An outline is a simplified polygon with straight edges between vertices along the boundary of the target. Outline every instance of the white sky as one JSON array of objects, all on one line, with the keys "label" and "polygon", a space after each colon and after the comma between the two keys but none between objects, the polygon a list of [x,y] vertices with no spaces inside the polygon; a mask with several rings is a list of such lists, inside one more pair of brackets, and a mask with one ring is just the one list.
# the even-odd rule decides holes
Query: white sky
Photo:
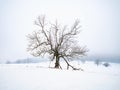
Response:
[{"label": "white sky", "polygon": [[66,24],[70,24],[77,18],[79,18],[81,22],[82,27],[81,29],[82,31],[80,35],[80,39],[81,45],[86,45],[89,50],[88,55],[108,55],[119,56],[120,54],[120,35],[119,37],[120,31],[120,22],[119,24],[120,18],[120,1],[118,0],[0,0],[0,60],[9,60],[30,57],[30,55],[26,52],[27,44],[27,40],[26,35],[34,31],[34,20],[36,20],[37,16],[43,14],[47,15],[46,16],[49,20],[53,20],[57,19],[59,21],[63,23],[64,21]]}]

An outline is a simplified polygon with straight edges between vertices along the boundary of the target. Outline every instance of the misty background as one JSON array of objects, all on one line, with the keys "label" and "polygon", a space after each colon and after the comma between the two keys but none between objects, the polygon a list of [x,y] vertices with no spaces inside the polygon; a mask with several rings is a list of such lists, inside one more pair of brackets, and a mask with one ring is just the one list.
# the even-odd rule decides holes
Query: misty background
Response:
[{"label": "misty background", "polygon": [[120,57],[120,22],[119,24],[120,18],[120,1],[118,0],[0,0],[0,62],[9,60],[13,61],[17,59],[29,58],[32,57],[26,50],[27,46],[27,37],[26,39],[27,34],[32,33],[35,29],[34,22],[37,18],[38,16],[42,14],[46,15],[47,19],[54,22],[57,19],[59,22],[63,24],[70,25],[74,22],[75,19],[80,19],[81,25],[82,26],[80,36],[78,40],[80,43],[80,45],[86,45],[89,50],[88,55],[89,56],[97,56],[102,57],[100,56]]}]

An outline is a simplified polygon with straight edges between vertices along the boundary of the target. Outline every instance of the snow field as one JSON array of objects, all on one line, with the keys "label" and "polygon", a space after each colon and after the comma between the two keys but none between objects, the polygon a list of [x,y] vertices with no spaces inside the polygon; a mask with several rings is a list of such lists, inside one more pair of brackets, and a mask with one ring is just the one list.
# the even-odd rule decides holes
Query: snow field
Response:
[{"label": "snow field", "polygon": [[67,70],[51,69],[46,67],[50,64],[49,63],[41,62],[43,63],[31,64],[1,64],[0,67],[0,90],[120,90],[120,64],[114,64],[112,63],[110,67],[98,66],[95,65],[91,62],[87,62],[84,64],[79,63],[82,69],[83,67],[84,71],[79,71]]}]

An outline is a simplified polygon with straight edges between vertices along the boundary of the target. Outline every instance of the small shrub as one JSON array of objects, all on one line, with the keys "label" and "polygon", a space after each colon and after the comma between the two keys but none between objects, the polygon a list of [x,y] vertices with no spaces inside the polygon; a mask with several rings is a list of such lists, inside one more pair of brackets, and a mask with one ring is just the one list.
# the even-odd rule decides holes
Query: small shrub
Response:
[{"label": "small shrub", "polygon": [[107,63],[102,64],[106,67],[109,67],[110,65],[110,64],[106,62]]}]

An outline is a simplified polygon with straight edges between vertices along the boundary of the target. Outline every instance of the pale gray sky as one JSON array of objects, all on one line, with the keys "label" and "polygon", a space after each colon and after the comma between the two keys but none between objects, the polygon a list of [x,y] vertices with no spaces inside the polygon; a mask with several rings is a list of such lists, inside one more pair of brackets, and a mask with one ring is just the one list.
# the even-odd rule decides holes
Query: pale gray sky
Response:
[{"label": "pale gray sky", "polygon": [[34,31],[34,21],[37,17],[38,15],[45,14],[48,19],[51,20],[56,20],[56,19],[62,23],[70,24],[77,18],[79,18],[81,22],[82,27],[82,31],[80,35],[80,39],[81,45],[87,45],[87,47],[90,51],[89,50],[88,55],[108,55],[119,56],[120,54],[120,21],[120,1],[118,0],[0,0],[0,60],[14,60],[16,59],[30,57],[30,55],[26,52],[27,42],[26,35]]}]

